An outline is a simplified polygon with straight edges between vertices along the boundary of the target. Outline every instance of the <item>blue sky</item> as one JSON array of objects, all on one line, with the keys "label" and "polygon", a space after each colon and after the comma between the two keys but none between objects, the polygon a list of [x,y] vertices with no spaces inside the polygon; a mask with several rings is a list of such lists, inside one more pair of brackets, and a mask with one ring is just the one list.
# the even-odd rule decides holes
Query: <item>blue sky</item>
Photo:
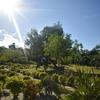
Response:
[{"label": "blue sky", "polygon": [[[22,8],[21,12],[23,16],[19,16],[18,14],[15,14],[15,17],[18,25],[20,29],[21,34],[23,38],[26,36],[27,32],[29,32],[31,28],[34,28],[40,31],[41,29],[42,31],[43,27],[47,25],[50,26],[59,21],[61,23],[65,33],[73,34],[72,35],[72,39],[74,40],[76,39],[83,44],[84,48],[90,49],[94,47],[96,44],[100,44],[100,0],[22,0],[21,5],[23,9]],[[8,18],[6,15],[2,14],[0,14],[0,30],[4,30],[8,31],[6,33],[13,36],[13,39],[17,39],[17,35],[13,23],[10,23]],[[4,38],[5,34],[3,37],[4,32],[0,32],[0,40],[4,42]]]}]

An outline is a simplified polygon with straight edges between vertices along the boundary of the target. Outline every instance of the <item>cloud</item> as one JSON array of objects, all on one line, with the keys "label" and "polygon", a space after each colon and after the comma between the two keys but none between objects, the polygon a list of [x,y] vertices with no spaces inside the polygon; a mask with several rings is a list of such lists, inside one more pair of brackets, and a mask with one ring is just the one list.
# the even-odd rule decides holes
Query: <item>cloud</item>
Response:
[{"label": "cloud", "polygon": [[11,33],[6,31],[7,30],[2,30],[1,28],[0,33],[0,37],[2,37],[0,40],[0,46],[10,47],[8,46],[11,45],[13,43],[15,43],[17,47],[23,47],[24,45],[24,43],[21,43],[17,37],[15,33]]}]

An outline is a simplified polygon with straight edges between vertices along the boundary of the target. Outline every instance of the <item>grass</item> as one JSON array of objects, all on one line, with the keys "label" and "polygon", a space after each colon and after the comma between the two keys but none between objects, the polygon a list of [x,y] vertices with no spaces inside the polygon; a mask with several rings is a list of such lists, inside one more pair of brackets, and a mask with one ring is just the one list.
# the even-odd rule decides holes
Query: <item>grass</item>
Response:
[{"label": "grass", "polygon": [[[75,72],[77,72],[77,70],[80,70],[86,72],[84,73],[89,73],[100,74],[100,69],[96,69],[96,68],[92,66],[90,67],[91,66],[87,66],[75,65],[69,65],[69,67],[65,69],[65,70],[69,69]],[[24,69],[25,68],[19,70],[30,72],[29,73],[37,72],[35,71],[43,72],[44,69],[42,68],[38,68],[36,71],[35,65],[31,64],[32,65],[25,65],[30,67],[28,67]],[[5,64],[5,66],[6,66],[6,65]]]},{"label": "grass", "polygon": [[[82,91],[82,92],[86,93],[84,92],[86,88],[87,92],[88,90],[91,94],[91,90],[90,91],[89,88],[87,91],[87,88],[86,86],[88,86],[88,87],[90,86],[90,90],[91,89],[92,89],[91,86],[94,84],[91,83],[89,83],[93,81],[93,82],[95,81],[93,80],[94,78],[89,76],[86,74],[83,73],[99,74],[100,76],[100,69],[96,69],[95,67],[84,66],[76,65],[69,65],[69,67],[66,66],[65,71],[67,72],[68,70],[70,74],[71,74],[70,70],[78,73],[79,69],[80,71],[81,69],[82,73],[77,75],[78,76],[74,76],[74,73],[73,76],[75,77],[68,77],[71,75],[67,76],[66,73],[64,73],[61,75],[66,76],[66,81],[65,79],[66,83],[65,81],[66,84],[64,85],[60,85],[62,84],[58,83],[61,88],[60,88],[62,95],[61,93],[61,97],[62,99],[60,100],[67,100],[67,98],[69,95],[70,93],[70,97],[72,94],[73,97],[74,93],[73,96],[72,93],[77,92],[78,90],[79,94],[81,89]],[[48,72],[50,72],[52,68],[48,68],[46,72],[45,73],[43,67],[41,67],[37,69],[36,69],[34,64],[22,65],[18,65],[16,64],[12,66],[9,65],[5,66],[7,65],[3,65],[5,67],[9,69],[8,71],[10,71],[11,70],[11,72],[12,72],[15,71],[19,76],[26,77],[27,80],[28,76],[34,80],[34,81],[39,82],[40,82],[40,80],[44,79],[42,78],[48,75],[51,77],[53,76],[54,73],[55,75],[55,69],[52,74],[48,74]],[[7,73],[4,71],[7,69],[3,69],[1,64],[0,66],[1,67],[0,71],[3,73]],[[97,88],[98,91],[96,92],[98,93],[99,90],[98,87],[97,87],[93,88],[94,90],[95,88],[94,93]],[[79,85],[80,82],[83,85],[79,87],[78,85]],[[99,78],[100,77],[96,77],[97,81]],[[80,100],[87,100],[85,99],[77,99]],[[10,69],[11,68],[10,67],[14,69],[13,71]],[[85,85],[84,82],[87,82],[86,85],[85,87]],[[82,75],[82,77],[79,77],[79,75]],[[87,80],[87,76],[88,78],[90,80]],[[71,85],[67,83],[70,83],[71,81]],[[59,80],[61,78],[58,78],[58,79]],[[71,78],[74,80],[69,79]],[[95,85],[93,86],[98,86],[96,85]],[[75,87],[78,86],[78,88]],[[60,74],[58,75],[59,76],[60,76]],[[95,84],[99,84],[97,83],[96,83]],[[90,81],[91,79],[92,81]],[[27,74],[24,74],[25,73]],[[85,78],[85,81],[84,80]]]},{"label": "grass", "polygon": [[96,69],[95,67],[84,66],[76,65],[70,65],[69,69],[73,71],[77,72],[77,70],[80,70],[86,72],[84,73],[89,73],[100,74],[100,69]]}]

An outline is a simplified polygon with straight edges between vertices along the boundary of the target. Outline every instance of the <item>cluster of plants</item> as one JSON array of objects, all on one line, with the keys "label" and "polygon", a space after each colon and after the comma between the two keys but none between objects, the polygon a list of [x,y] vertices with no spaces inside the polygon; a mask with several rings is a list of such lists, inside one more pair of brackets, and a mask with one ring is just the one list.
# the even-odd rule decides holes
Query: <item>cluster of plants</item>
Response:
[{"label": "cluster of plants", "polygon": [[75,88],[75,91],[70,94],[71,95],[66,96],[66,99],[69,100],[76,100],[74,99],[81,100],[99,100],[100,98],[100,83],[99,85],[100,81],[100,78],[98,77],[91,77],[87,74],[79,70],[78,72],[78,76],[74,78],[75,77],[71,77],[70,82],[72,84],[69,84]]},{"label": "cluster of plants", "polygon": [[[82,71],[77,71],[77,74],[71,73],[67,75],[65,74],[67,73],[54,73],[56,72],[51,73],[47,71],[48,72],[46,72],[40,68],[37,70],[34,67],[33,70],[34,71],[29,72],[29,71],[31,68],[29,65],[29,69],[27,68],[28,70],[23,69],[21,65],[17,64],[16,65],[14,72],[8,65],[4,67],[3,66],[5,65],[2,65],[2,69],[0,69],[0,90],[1,98],[4,90],[5,89],[7,89],[13,94],[14,98],[13,98],[14,100],[19,97],[17,96],[21,93],[25,94],[24,95],[24,100],[28,100],[29,99],[34,100],[35,98],[38,100],[37,97],[49,96],[53,97],[54,95],[55,99],[54,100],[56,99],[61,100],[75,100],[76,97],[79,100],[99,100],[100,96],[100,87],[99,85],[100,81],[99,77],[93,76],[95,77],[88,75],[91,73],[86,73]],[[7,68],[10,70],[5,70],[5,68]],[[17,70],[19,67],[20,71]],[[18,68],[17,67],[18,65]],[[35,72],[34,70],[35,69]]]}]

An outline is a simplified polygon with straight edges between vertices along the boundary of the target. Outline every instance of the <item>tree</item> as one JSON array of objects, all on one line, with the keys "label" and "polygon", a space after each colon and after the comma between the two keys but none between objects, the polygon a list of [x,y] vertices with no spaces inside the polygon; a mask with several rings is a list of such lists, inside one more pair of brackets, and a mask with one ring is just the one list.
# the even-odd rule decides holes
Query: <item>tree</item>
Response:
[{"label": "tree", "polygon": [[48,38],[48,42],[45,46],[44,50],[45,54],[51,56],[49,57],[53,57],[57,60],[60,59],[61,55],[61,50],[60,52],[62,44],[61,41],[62,41],[62,37],[57,35],[52,35]]},{"label": "tree", "polygon": [[96,45],[90,52],[90,59],[91,57],[90,65],[92,65],[96,67],[100,67],[100,45]]},{"label": "tree", "polygon": [[30,55],[28,55],[32,58],[30,59],[35,59],[38,55],[42,55],[43,53],[43,44],[42,39],[40,35],[41,34],[37,34],[39,33],[35,30],[33,28],[30,33],[29,31],[28,35],[27,33],[28,37],[26,40],[26,45],[28,45],[30,49],[29,53],[30,51]]},{"label": "tree", "polygon": [[90,51],[86,49],[87,50],[82,50],[82,52],[80,62],[81,65],[90,65],[90,59],[91,61],[90,55]]},{"label": "tree", "polygon": [[73,44],[73,46],[71,50],[72,63],[77,64],[81,63],[80,62],[82,51],[83,46],[80,42],[79,44],[77,40],[75,40]]},{"label": "tree", "polygon": [[52,26],[48,26],[44,27],[44,28],[41,32],[41,34],[38,33],[37,30],[32,29],[27,35],[28,37],[26,40],[26,45],[28,45],[30,49],[28,55],[29,53],[29,58],[34,60],[35,58],[36,60],[37,56],[45,55],[44,54],[43,49],[45,44],[46,44],[49,37],[50,36],[53,34],[61,35],[65,34],[63,32],[63,28],[62,28],[60,23],[58,23]]},{"label": "tree", "polygon": [[47,42],[49,37],[50,37],[50,36],[55,34],[56,35],[63,36],[64,34],[64,32],[61,24],[60,23],[59,21],[58,23],[57,23],[52,26],[48,26],[44,27],[42,31],[41,30],[41,35],[44,42]]},{"label": "tree", "polygon": [[58,63],[62,63],[63,62],[63,58],[64,58],[67,52],[67,49],[68,51],[71,46],[72,45],[68,43],[68,39],[70,38],[67,39],[62,36],[61,36],[54,34],[55,35],[51,35],[48,39],[47,45],[46,43],[44,50],[46,56],[47,55],[51,57],[56,59],[58,62]]}]

